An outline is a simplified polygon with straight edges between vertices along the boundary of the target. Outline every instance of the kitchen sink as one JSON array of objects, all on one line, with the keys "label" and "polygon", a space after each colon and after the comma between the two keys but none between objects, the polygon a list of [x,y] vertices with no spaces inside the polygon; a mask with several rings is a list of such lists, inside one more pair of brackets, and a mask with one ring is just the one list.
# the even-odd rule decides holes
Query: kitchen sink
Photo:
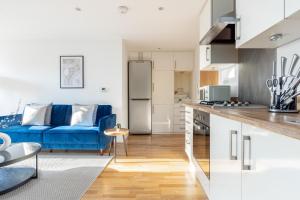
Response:
[{"label": "kitchen sink", "polygon": [[298,118],[286,117],[284,120],[285,122],[293,124],[300,125],[300,119]]}]

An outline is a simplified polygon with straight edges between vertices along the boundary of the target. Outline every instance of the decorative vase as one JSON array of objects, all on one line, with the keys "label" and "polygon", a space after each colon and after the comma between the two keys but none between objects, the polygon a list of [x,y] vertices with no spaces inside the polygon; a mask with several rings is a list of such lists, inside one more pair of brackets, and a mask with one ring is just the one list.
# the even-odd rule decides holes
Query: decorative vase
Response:
[{"label": "decorative vase", "polygon": [[0,131],[0,140],[3,140],[3,142],[0,146],[0,151],[3,151],[11,145],[11,140],[10,136],[4,133],[1,133]]}]

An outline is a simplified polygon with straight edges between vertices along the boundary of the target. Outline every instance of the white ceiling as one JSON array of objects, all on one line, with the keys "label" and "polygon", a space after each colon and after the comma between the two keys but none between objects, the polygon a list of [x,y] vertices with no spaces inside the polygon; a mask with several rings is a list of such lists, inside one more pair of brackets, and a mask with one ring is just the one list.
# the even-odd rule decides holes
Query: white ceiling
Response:
[{"label": "white ceiling", "polygon": [[[68,39],[89,38],[94,39],[121,38],[125,39],[129,49],[155,50],[160,47],[163,50],[174,50],[193,49],[197,44],[197,21],[203,0],[0,0],[0,40],[17,39]],[[117,8],[121,5],[125,5],[129,7],[129,12],[125,15],[121,15]],[[163,11],[158,11],[158,6],[162,6],[166,9]],[[82,8],[81,12],[75,11],[76,6]]]}]

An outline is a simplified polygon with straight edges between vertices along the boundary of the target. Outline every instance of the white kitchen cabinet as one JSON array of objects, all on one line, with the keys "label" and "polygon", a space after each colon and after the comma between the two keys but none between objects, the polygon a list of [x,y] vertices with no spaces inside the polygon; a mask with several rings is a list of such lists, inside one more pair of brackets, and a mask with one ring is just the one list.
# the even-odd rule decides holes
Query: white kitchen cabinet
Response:
[{"label": "white kitchen cabinet", "polygon": [[128,52],[128,60],[138,60],[139,56],[139,53],[137,52]]},{"label": "white kitchen cabinet", "polygon": [[298,0],[285,0],[285,16],[286,18],[298,11],[300,10],[300,1]]},{"label": "white kitchen cabinet", "polygon": [[201,69],[205,68],[211,64],[211,45],[200,45],[200,69]]},{"label": "white kitchen cabinet", "polygon": [[193,122],[193,108],[189,107],[185,107],[185,151],[189,159],[191,160],[193,156]]},{"label": "white kitchen cabinet", "polygon": [[210,29],[212,26],[212,0],[207,0],[204,5],[200,14],[200,19],[199,17],[200,24],[200,28],[199,32],[200,36],[200,41]]},{"label": "white kitchen cabinet", "polygon": [[152,53],[150,52],[140,52],[132,51],[128,53],[128,60],[152,60]]},{"label": "white kitchen cabinet", "polygon": [[156,104],[152,105],[152,132],[155,133],[169,133],[173,132],[173,105],[159,105]]},{"label": "white kitchen cabinet", "polygon": [[269,43],[269,35],[266,37],[256,41],[255,37],[267,30],[284,19],[284,0],[253,0],[249,1],[241,0],[236,0],[236,15],[239,20],[236,25],[237,30],[236,33],[237,38],[236,45],[237,48],[243,48],[260,47],[261,40],[265,40]]},{"label": "white kitchen cabinet", "polygon": [[184,106],[180,103],[176,103],[178,104],[174,104],[174,133],[184,133],[185,131],[185,106]]},{"label": "white kitchen cabinet", "polygon": [[153,83],[152,100],[153,104],[174,104],[174,71],[166,70],[154,70],[152,80],[153,78]]},{"label": "white kitchen cabinet", "polygon": [[236,50],[234,45],[230,44],[214,44],[212,45],[200,45],[200,69],[209,69],[209,67],[214,67],[218,66],[231,65],[238,62],[238,51]]},{"label": "white kitchen cabinet", "polygon": [[192,71],[194,67],[194,52],[176,52],[172,55],[174,56],[174,61],[175,71]]},{"label": "white kitchen cabinet", "polygon": [[241,200],[241,123],[236,121],[230,120],[229,119],[214,115],[210,115],[210,182],[210,200]]},{"label": "white kitchen cabinet", "polygon": [[291,138],[275,133],[248,125],[244,124],[242,126],[242,132],[244,144],[243,148],[244,152],[244,159],[242,175],[242,200],[265,200],[267,199],[278,200],[286,199],[293,200],[299,199],[300,195],[299,184],[300,186],[300,140]]},{"label": "white kitchen cabinet", "polygon": [[155,70],[174,70],[173,53],[169,52],[153,52],[152,54],[152,58],[154,69]]}]

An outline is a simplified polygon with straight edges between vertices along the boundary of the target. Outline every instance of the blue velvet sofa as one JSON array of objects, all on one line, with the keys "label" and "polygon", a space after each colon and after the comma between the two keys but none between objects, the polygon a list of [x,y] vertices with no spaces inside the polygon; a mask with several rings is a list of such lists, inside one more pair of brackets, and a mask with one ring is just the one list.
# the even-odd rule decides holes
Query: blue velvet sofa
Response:
[{"label": "blue velvet sofa", "polygon": [[78,150],[99,150],[102,152],[109,147],[112,138],[105,135],[104,130],[109,128],[113,128],[116,124],[116,115],[112,113],[112,107],[109,105],[99,105],[97,110],[96,121],[93,127],[74,126],[70,126],[72,111],[72,105],[53,105],[52,109],[51,122],[50,126],[21,126],[22,115],[10,116],[4,116],[0,117],[0,123],[3,119],[8,123],[2,125],[0,132],[10,135],[13,143],[20,142],[36,142],[41,144],[43,149]]}]

